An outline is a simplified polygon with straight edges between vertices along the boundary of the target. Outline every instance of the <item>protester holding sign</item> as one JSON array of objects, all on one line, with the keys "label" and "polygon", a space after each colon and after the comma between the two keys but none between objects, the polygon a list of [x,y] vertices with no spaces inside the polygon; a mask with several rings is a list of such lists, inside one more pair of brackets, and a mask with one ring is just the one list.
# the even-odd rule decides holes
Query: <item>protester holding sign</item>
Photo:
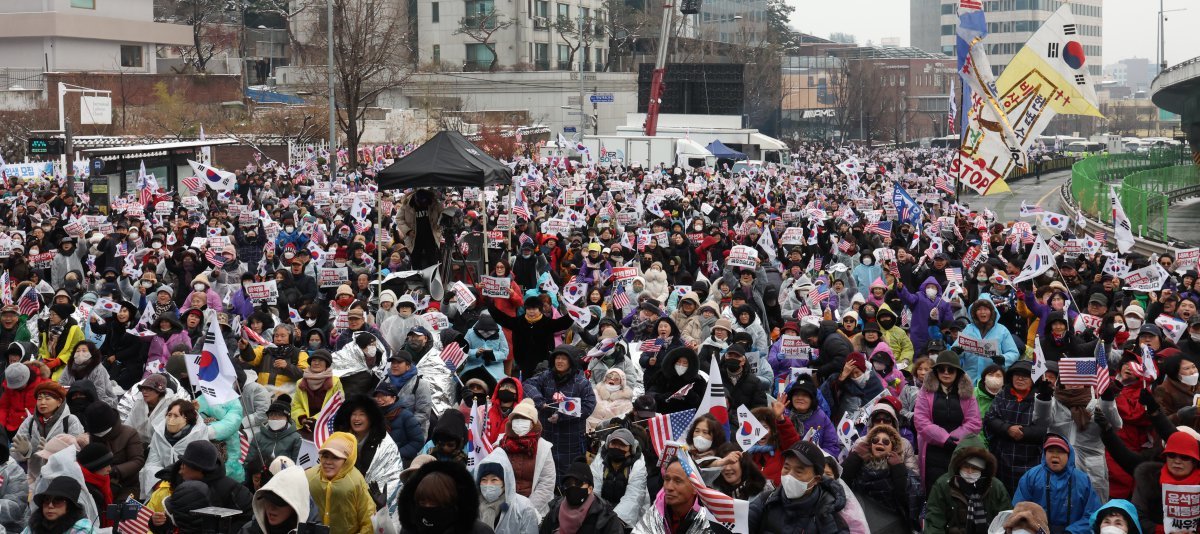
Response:
[{"label": "protester holding sign", "polygon": [[971,305],[969,309],[970,324],[960,333],[956,344],[961,347],[966,339],[980,340],[979,346],[968,349],[963,346],[962,367],[973,383],[979,382],[981,371],[986,367],[994,363],[1007,368],[1017,361],[1020,355],[1016,344],[1011,334],[1006,327],[998,323],[999,314],[995,305],[990,299],[981,299]]}]

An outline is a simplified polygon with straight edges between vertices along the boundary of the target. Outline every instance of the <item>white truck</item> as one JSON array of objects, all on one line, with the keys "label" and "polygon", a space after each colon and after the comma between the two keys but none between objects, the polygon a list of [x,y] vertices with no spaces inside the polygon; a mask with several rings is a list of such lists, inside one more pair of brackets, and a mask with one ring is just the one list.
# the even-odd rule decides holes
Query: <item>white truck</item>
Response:
[{"label": "white truck", "polygon": [[592,157],[601,164],[618,163],[629,165],[635,162],[645,168],[652,168],[664,165],[669,166],[678,163],[682,165],[702,166],[711,163],[712,155],[694,142],[668,137],[627,136],[621,135],[602,135],[598,136],[584,136],[582,143],[586,146]]}]

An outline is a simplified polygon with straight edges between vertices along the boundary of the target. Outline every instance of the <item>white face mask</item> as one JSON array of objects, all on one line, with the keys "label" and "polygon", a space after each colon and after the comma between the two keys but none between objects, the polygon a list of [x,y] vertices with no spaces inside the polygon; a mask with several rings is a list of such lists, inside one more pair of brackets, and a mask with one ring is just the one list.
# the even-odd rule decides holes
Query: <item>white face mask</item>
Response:
[{"label": "white face mask", "polygon": [[867,372],[863,372],[858,378],[852,379],[861,387],[865,387],[871,377],[871,373]]},{"label": "white face mask", "polygon": [[873,258],[867,257],[862,260],[862,264],[866,266],[871,266],[873,263]]},{"label": "white face mask", "polygon": [[705,452],[709,450],[712,444],[712,440],[707,438],[698,436],[693,436],[693,444],[697,450],[701,452]]},{"label": "white face mask", "polygon": [[1109,525],[1101,528],[1098,534],[1127,534],[1127,531],[1117,526]]},{"label": "white face mask", "polygon": [[1200,333],[1190,333],[1189,331],[1189,336],[1193,341],[1200,342]]},{"label": "white face mask", "polygon": [[883,373],[886,369],[886,365],[882,363],[877,362],[873,362],[873,367],[876,372]]},{"label": "white face mask", "polygon": [[285,228],[285,232],[287,233],[291,233],[294,232],[295,228],[294,226],[286,226]]},{"label": "white face mask", "polygon": [[608,392],[616,392],[621,390],[622,389],[621,385],[617,384],[606,384],[605,386]]},{"label": "white face mask", "polygon": [[112,428],[110,428],[103,431],[94,433],[96,434],[94,435],[98,437],[103,437],[109,434],[112,430]]},{"label": "white face mask", "polygon": [[980,480],[982,473],[976,472],[968,472],[965,470],[960,470],[959,475],[963,480],[969,484],[974,484]]},{"label": "white face mask", "polygon": [[271,430],[275,431],[279,431],[285,428],[288,423],[288,419],[268,419],[268,426]]},{"label": "white face mask", "polygon": [[999,391],[1003,386],[1003,377],[989,376],[985,378],[985,386],[988,390],[992,392]]},{"label": "white face mask", "polygon": [[503,487],[500,485],[480,485],[480,493],[487,502],[494,502],[500,498],[503,493]]},{"label": "white face mask", "polygon": [[74,354],[74,360],[81,364],[86,364],[92,357],[90,352],[82,352]]},{"label": "white face mask", "polygon": [[193,289],[197,292],[204,292],[206,288],[207,287],[203,284],[194,284]]},{"label": "white face mask", "polygon": [[512,431],[519,437],[523,437],[530,432],[532,425],[532,421],[523,418],[521,419],[514,419],[511,424]]},{"label": "white face mask", "polygon": [[1185,384],[1189,386],[1195,386],[1200,380],[1200,374],[1193,374],[1189,375],[1180,375],[1180,381]]},{"label": "white face mask", "polygon": [[366,356],[371,357],[375,356],[378,348],[374,345],[369,345],[371,346],[366,347],[363,351]]},{"label": "white face mask", "polygon": [[786,497],[790,499],[796,499],[801,497],[809,491],[809,484],[790,475],[783,475],[781,478],[783,491]]},{"label": "white face mask", "polygon": [[305,319],[305,324],[310,327],[314,326],[317,322],[316,319]]},{"label": "white face mask", "polygon": [[689,366],[685,365],[675,365],[674,368],[675,371],[678,376],[683,376],[686,372]]},{"label": "white face mask", "polygon": [[925,290],[925,294],[928,298],[933,299],[937,296],[938,292],[935,288],[926,288]]},{"label": "white face mask", "polygon": [[1141,319],[1127,317],[1125,321],[1126,327],[1132,332],[1139,330],[1143,323]]}]

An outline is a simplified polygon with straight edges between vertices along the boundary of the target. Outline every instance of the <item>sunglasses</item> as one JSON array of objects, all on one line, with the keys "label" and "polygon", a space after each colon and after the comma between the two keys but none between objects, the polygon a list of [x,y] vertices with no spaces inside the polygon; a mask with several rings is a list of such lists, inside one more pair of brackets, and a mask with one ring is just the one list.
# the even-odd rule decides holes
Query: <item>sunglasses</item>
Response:
[{"label": "sunglasses", "polygon": [[60,496],[53,496],[44,498],[42,502],[43,506],[49,505],[55,507],[66,506],[68,499]]},{"label": "sunglasses", "polygon": [[877,444],[886,446],[890,446],[892,443],[890,439],[884,438],[878,438],[871,440],[870,444]]},{"label": "sunglasses", "polygon": [[954,374],[958,371],[954,368],[946,366],[941,366],[936,369],[936,372],[940,374]]}]

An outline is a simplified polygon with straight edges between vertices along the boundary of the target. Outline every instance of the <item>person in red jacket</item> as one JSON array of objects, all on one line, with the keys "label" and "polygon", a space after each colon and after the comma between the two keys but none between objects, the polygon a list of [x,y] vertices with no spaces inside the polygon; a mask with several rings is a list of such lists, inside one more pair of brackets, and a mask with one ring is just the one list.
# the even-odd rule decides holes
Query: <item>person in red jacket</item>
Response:
[{"label": "person in red jacket", "polygon": [[0,414],[2,414],[4,426],[10,435],[16,431],[27,416],[36,411],[34,390],[38,384],[46,381],[37,370],[24,363],[14,363],[8,365],[5,370],[5,380],[3,386],[3,393],[0,397]]},{"label": "person in red jacket", "polygon": [[770,407],[762,407],[751,410],[752,415],[767,429],[768,433],[755,444],[745,451],[762,471],[763,475],[777,487],[779,487],[784,456],[782,452],[790,448],[801,440],[795,428],[783,414],[786,406],[785,398],[782,394]]},{"label": "person in red jacket", "polygon": [[[1115,432],[1129,450],[1136,452],[1142,451],[1149,440],[1152,429],[1152,423],[1144,405],[1139,402],[1139,396],[1143,390],[1143,387],[1124,387],[1115,402],[1123,423],[1122,427]],[[1128,499],[1132,496],[1134,483],[1132,475],[1123,470],[1107,451],[1105,457],[1108,465],[1110,498]],[[1132,351],[1127,350],[1123,353],[1120,365],[1118,379],[1125,384],[1136,383],[1140,386],[1142,379],[1133,372],[1131,364],[1140,360],[1139,356]]]},{"label": "person in red jacket", "polygon": [[484,432],[485,436],[489,443],[496,443],[505,431],[507,420],[516,405],[525,398],[522,383],[514,377],[507,377],[500,380],[495,387],[490,400]]}]

